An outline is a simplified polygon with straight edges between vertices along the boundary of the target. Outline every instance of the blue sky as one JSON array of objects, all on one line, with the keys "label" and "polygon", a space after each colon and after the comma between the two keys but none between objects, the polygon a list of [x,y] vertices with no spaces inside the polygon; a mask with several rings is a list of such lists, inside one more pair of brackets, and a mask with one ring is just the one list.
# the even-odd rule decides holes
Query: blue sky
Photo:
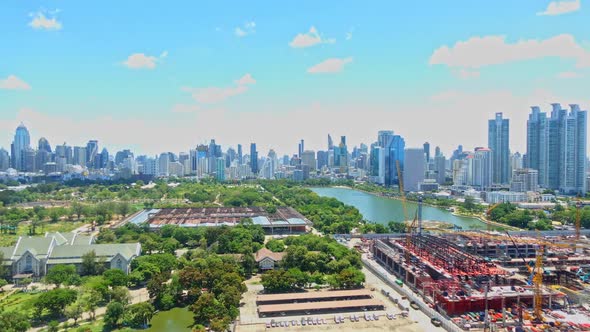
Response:
[{"label": "blue sky", "polygon": [[528,106],[538,104],[548,111],[548,102],[579,103],[584,110],[589,107],[590,27],[584,1],[376,1],[301,1],[277,4],[269,1],[168,1],[159,3],[140,1],[21,1],[11,0],[0,3],[0,39],[3,45],[0,55],[0,145],[8,148],[16,125],[22,120],[29,128],[34,140],[44,135],[54,144],[65,142],[76,145],[95,138],[112,149],[131,147],[141,152],[184,151],[212,137],[225,146],[255,141],[264,151],[271,146],[281,153],[293,154],[301,137],[311,149],[325,148],[327,134],[348,136],[350,144],[373,142],[379,129],[390,129],[405,136],[409,146],[419,146],[426,140],[448,152],[459,143],[470,147],[486,145],[486,120],[498,111],[511,119],[512,150],[523,152]]}]

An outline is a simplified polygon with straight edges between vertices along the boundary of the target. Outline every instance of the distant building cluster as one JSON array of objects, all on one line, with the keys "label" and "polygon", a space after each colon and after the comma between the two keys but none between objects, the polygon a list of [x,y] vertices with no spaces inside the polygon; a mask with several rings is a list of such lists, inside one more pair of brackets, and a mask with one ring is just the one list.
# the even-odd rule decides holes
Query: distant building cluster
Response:
[{"label": "distant building cluster", "polygon": [[[315,151],[307,149],[303,139],[299,141],[296,154],[280,156],[271,148],[266,155],[259,154],[256,143],[251,143],[248,152],[241,144],[224,150],[213,138],[209,144],[200,144],[186,152],[175,153],[165,152],[155,156],[135,156],[131,150],[122,150],[113,155],[105,148],[100,149],[98,140],[89,140],[85,146],[56,145],[53,150],[47,139],[41,137],[36,148],[32,147],[29,132],[23,124],[17,128],[10,152],[0,148],[0,180],[4,177],[16,178],[31,175],[54,176],[63,180],[74,178],[129,178],[134,176],[147,178],[172,177],[212,178],[222,182],[261,178],[266,179],[290,179],[296,181],[304,181],[310,178],[344,178],[370,182],[387,187],[403,184],[406,191],[417,192],[437,192],[441,186],[449,187],[453,193],[458,192],[486,200],[504,199],[509,202],[531,196],[518,194],[545,190],[573,195],[585,195],[588,187],[587,164],[587,112],[580,109],[578,105],[570,105],[570,111],[563,109],[560,104],[553,104],[549,116],[534,105],[527,121],[526,154],[510,151],[510,121],[500,112],[488,121],[488,145],[476,147],[471,151],[465,151],[460,144],[447,159],[437,145],[432,153],[429,141],[419,147],[407,147],[404,138],[390,130],[378,131],[375,142],[369,145],[363,144],[349,149],[345,135],[337,143],[328,135],[326,149]],[[497,191],[504,191],[512,194],[485,195]]]}]

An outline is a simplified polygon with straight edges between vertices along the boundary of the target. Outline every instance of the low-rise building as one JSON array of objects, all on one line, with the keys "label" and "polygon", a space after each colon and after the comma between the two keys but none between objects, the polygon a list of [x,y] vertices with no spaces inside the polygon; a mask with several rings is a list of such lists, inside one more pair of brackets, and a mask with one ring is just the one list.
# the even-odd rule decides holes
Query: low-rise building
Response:
[{"label": "low-rise building", "polygon": [[129,274],[131,261],[141,254],[141,243],[109,244],[96,244],[94,236],[90,236],[79,233],[57,233],[46,233],[44,237],[29,237],[21,236],[15,245],[10,247],[0,247],[0,251],[3,255],[2,264],[7,267],[11,278],[16,279],[27,277],[39,278],[45,275],[53,267],[57,265],[73,265],[80,271],[84,255],[94,251],[98,262],[104,264],[106,268],[117,268]]},{"label": "low-rise building", "polygon": [[278,263],[283,259],[285,252],[273,252],[266,248],[263,248],[256,252],[255,259],[259,266],[259,270],[263,271],[270,270],[274,269],[278,267]]}]

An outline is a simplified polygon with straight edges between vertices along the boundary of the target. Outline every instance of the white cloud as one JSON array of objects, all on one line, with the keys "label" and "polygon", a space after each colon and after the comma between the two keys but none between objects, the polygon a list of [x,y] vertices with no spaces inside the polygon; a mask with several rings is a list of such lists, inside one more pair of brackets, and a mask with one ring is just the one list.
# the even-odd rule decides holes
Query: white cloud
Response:
[{"label": "white cloud", "polygon": [[353,61],[352,57],[345,58],[331,58],[324,61],[309,68],[306,72],[314,74],[321,73],[334,73],[341,72],[344,66],[349,63]]},{"label": "white cloud", "polygon": [[564,14],[573,12],[577,11],[581,8],[581,4],[580,0],[575,0],[571,1],[553,1],[549,3],[545,11],[536,13],[539,15],[549,15],[551,16]]},{"label": "white cloud", "polygon": [[239,79],[234,82],[239,85],[255,84],[256,82],[256,80],[252,77],[250,73],[247,73]]},{"label": "white cloud", "polygon": [[514,43],[507,43],[504,36],[495,36],[473,37],[466,41],[458,41],[453,47],[443,46],[435,50],[431,56],[429,62],[431,65],[442,64],[451,67],[478,68],[491,65],[549,57],[557,57],[575,60],[577,67],[590,67],[590,52],[577,43],[574,37],[568,34],[562,34],[543,40],[538,40],[534,39],[526,40],[521,40]]},{"label": "white cloud", "polygon": [[582,77],[583,76],[579,73],[577,72],[568,71],[564,72],[561,72],[557,74],[557,78],[564,79],[569,79]]},{"label": "white cloud", "polygon": [[256,80],[248,73],[243,76],[239,79],[234,81],[237,86],[229,87],[213,87],[199,88],[183,87],[181,91],[189,92],[195,100],[201,103],[217,103],[225,100],[231,97],[247,92],[249,88],[248,85],[256,84]]},{"label": "white cloud", "polygon": [[313,46],[322,43],[335,43],[335,39],[322,39],[322,38],[316,28],[312,26],[307,33],[301,33],[297,34],[294,38],[289,44],[292,48],[304,48]]},{"label": "white cloud", "polygon": [[355,29],[354,27],[353,28],[352,26],[346,34],[346,35],[345,39],[347,40],[351,40],[353,37],[353,33]]},{"label": "white cloud", "polygon": [[468,79],[472,79],[479,78],[480,76],[480,72],[478,71],[463,69],[463,68],[453,73],[459,78],[467,80]]},{"label": "white cloud", "polygon": [[[60,30],[62,27],[62,23],[58,21],[55,17],[47,18],[43,12],[40,11],[32,14],[33,18],[29,24],[32,28],[36,29],[55,30]],[[56,10],[56,11],[49,13],[53,15],[57,14],[60,10]]]},{"label": "white cloud", "polygon": [[199,105],[191,104],[177,104],[173,106],[172,112],[177,113],[193,113],[198,111],[201,109]]},{"label": "white cloud", "polygon": [[168,56],[168,51],[163,51],[159,58],[154,56],[149,56],[143,53],[137,53],[131,54],[123,64],[127,67],[131,69],[154,69],[158,61],[162,60]]},{"label": "white cloud", "polygon": [[252,34],[256,32],[255,27],[256,29],[256,24],[254,21],[250,21],[245,23],[244,22],[243,26],[237,27],[234,30],[235,35],[239,37],[244,37],[250,34]]},{"label": "white cloud", "polygon": [[29,90],[31,89],[30,85],[21,79],[13,75],[9,75],[6,79],[0,79],[0,89],[13,90]]}]

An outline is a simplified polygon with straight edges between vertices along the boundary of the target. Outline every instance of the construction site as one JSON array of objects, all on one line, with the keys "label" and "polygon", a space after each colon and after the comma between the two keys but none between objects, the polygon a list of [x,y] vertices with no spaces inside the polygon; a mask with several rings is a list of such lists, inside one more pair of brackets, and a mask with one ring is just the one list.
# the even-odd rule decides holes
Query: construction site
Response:
[{"label": "construction site", "polygon": [[[546,330],[590,330],[590,241],[586,238],[587,230],[581,231],[578,217],[575,231],[525,231],[515,232],[481,231],[429,231],[422,228],[420,202],[413,221],[407,223],[406,233],[397,234],[362,236],[361,241],[356,247],[370,259],[388,271],[397,285],[410,288],[424,303],[463,329],[542,331]],[[408,213],[403,195],[406,218]]]}]

